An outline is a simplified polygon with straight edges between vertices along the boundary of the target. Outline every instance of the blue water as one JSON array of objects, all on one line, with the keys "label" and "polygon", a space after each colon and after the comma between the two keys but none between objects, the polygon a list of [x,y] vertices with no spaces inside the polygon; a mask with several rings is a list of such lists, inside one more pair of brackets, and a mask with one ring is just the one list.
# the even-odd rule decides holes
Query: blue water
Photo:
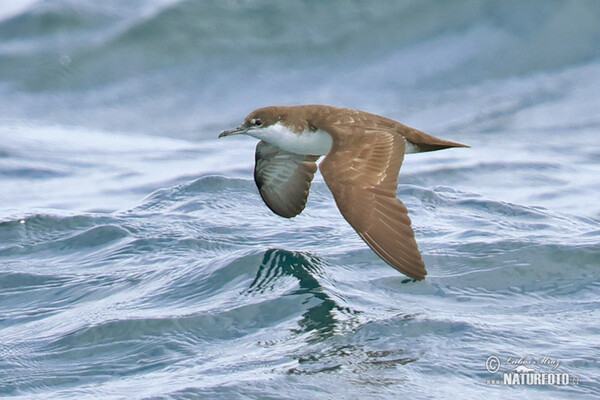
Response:
[{"label": "blue water", "polygon": [[[151,0],[117,1],[22,1],[4,2],[0,11],[0,397],[20,399],[229,399],[484,398],[600,398],[600,308],[600,2],[594,1],[498,2],[477,1],[279,2]],[[406,156],[397,193],[408,207],[429,274],[424,282],[412,282],[379,259],[341,217],[321,176],[316,176],[305,212],[290,221],[277,217],[263,204],[252,179],[254,139],[216,140],[218,131],[236,126],[250,110],[269,104],[323,103],[362,109],[391,117],[439,137],[472,145],[468,148]],[[561,363],[556,369],[530,364],[537,372],[566,372],[579,383],[562,386],[508,386],[488,384],[513,367],[508,357],[536,360],[546,357]],[[499,373],[487,372],[486,361],[493,354],[503,363]]]}]

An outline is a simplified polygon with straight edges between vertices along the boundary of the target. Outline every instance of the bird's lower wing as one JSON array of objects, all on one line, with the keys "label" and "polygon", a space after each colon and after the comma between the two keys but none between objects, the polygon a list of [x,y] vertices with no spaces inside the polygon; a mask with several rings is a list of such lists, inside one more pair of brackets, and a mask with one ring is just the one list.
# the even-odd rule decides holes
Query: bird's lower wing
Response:
[{"label": "bird's lower wing", "polygon": [[291,218],[301,213],[306,204],[312,180],[317,167],[315,162],[320,156],[301,155],[288,152],[261,140],[257,145],[255,155],[255,161],[254,178],[262,198],[271,210],[282,217]]},{"label": "bird's lower wing", "polygon": [[320,165],[320,169],[341,213],[373,251],[394,268],[414,279],[422,280],[427,273],[411,225],[411,221],[407,214],[407,209],[396,196],[398,174],[404,157],[405,142],[401,135],[370,129],[354,129],[345,125],[343,129],[332,132],[333,142],[332,148]]}]

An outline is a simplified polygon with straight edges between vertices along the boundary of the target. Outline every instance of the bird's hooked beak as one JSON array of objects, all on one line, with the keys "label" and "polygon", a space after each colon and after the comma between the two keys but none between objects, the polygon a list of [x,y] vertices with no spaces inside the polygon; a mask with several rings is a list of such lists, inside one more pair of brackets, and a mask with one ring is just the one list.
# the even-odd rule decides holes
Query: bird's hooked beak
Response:
[{"label": "bird's hooked beak", "polygon": [[247,133],[248,129],[248,128],[241,126],[235,128],[227,130],[222,131],[219,135],[218,138],[234,135],[243,134]]}]

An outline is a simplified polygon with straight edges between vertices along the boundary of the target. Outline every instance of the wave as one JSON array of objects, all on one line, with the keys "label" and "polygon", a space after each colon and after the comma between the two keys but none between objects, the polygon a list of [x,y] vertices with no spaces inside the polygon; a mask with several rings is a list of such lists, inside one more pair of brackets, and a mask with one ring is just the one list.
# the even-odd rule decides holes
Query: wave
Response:
[{"label": "wave", "polygon": [[[423,282],[410,282],[379,259],[340,218],[333,217],[336,208],[322,181],[314,185],[320,206],[294,224],[278,219],[264,222],[267,210],[250,180],[211,175],[154,191],[128,211],[98,214],[62,215],[41,214],[0,222],[0,249],[0,284],[8,311],[0,321],[0,356],[2,394],[37,391],[55,394],[62,390],[98,397],[114,389],[116,374],[125,388],[148,387],[152,395],[188,388],[191,378],[199,392],[219,391],[215,382],[227,381],[237,388],[247,375],[253,381],[266,374],[275,380],[301,375],[305,380],[333,372],[360,385],[405,384],[398,376],[399,368],[420,378],[423,372],[410,369],[418,365],[441,365],[440,371],[456,366],[457,352],[442,355],[429,349],[441,343],[460,349],[475,340],[517,348],[525,343],[547,344],[547,333],[561,329],[544,319],[548,312],[559,313],[570,322],[582,319],[578,314],[594,316],[600,258],[597,221],[484,198],[450,188],[425,189],[415,185],[400,187],[400,193],[410,207],[430,276]],[[484,348],[460,362],[470,364],[467,372],[477,378],[490,348]],[[528,327],[532,318],[543,332],[514,329],[517,323]],[[489,327],[489,314],[508,321]],[[567,358],[571,348],[560,347],[555,357]],[[172,383],[167,389],[156,383],[159,378]]]},{"label": "wave", "polygon": [[[551,2],[538,9],[524,3],[510,5],[480,1],[457,1],[442,5],[433,1],[328,3],[312,1],[275,4],[271,2],[173,1],[138,2],[33,2],[9,19],[0,20],[0,64],[0,117],[42,121],[165,136],[214,138],[219,131],[240,122],[240,118],[254,108],[271,104],[327,103],[363,109],[386,115],[424,129],[445,120],[452,125],[446,128],[459,132],[503,130],[513,114],[544,129],[573,129],[574,119],[584,125],[596,123],[593,84],[599,65],[600,49],[596,44],[600,28],[591,18],[600,7],[596,1]],[[570,87],[588,87],[573,97]],[[537,113],[532,117],[522,112],[523,108]],[[553,101],[554,111],[543,107]],[[298,24],[299,20],[313,21],[309,24]]]},{"label": "wave", "polygon": [[[511,6],[483,1],[457,1],[442,5],[435,1],[401,2],[389,1],[376,3],[356,2],[342,6],[315,1],[276,4],[265,0],[256,2],[193,1],[124,3],[112,2],[105,7],[83,3],[63,2],[47,5],[42,2],[32,2],[10,18],[0,21],[0,31],[6,42],[0,48],[0,59],[3,64],[2,77],[21,76],[23,67],[55,64],[54,73],[65,72],[65,79],[55,79],[56,83],[71,81],[72,85],[106,84],[117,78],[121,79],[165,68],[171,69],[184,64],[195,65],[196,78],[208,84],[212,78],[205,73],[216,69],[239,70],[241,59],[245,65],[267,64],[302,67],[316,65],[370,65],[391,63],[402,70],[408,56],[431,71],[441,56],[445,61],[446,78],[466,69],[480,78],[493,78],[551,68],[557,69],[591,60],[600,56],[596,42],[600,31],[592,16],[600,13],[600,6],[596,1],[556,2],[537,7],[525,4]],[[29,76],[31,88],[52,87],[36,78]],[[446,51],[455,44],[456,51],[452,57]],[[297,24],[298,20],[311,20],[311,24]]]}]

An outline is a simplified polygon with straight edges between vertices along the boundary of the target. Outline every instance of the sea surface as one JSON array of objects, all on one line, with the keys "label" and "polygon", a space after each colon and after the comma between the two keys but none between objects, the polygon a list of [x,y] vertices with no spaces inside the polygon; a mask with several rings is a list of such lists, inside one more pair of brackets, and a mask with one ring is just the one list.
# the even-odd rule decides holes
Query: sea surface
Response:
[{"label": "sea surface", "polygon": [[[600,399],[600,3],[596,1],[320,1],[46,0],[0,1],[0,398],[21,399],[470,399],[493,398]],[[254,138],[216,139],[221,130],[237,126],[249,111],[267,104],[328,104],[357,108],[384,115],[442,138],[468,144],[473,147],[407,155],[399,179],[398,195],[408,208],[429,275],[419,283],[406,278],[375,256],[342,218],[321,175],[316,176],[305,212],[290,221],[274,215],[263,203],[253,182]],[[503,374],[521,365],[540,373],[569,374],[567,385],[504,385]]]}]

